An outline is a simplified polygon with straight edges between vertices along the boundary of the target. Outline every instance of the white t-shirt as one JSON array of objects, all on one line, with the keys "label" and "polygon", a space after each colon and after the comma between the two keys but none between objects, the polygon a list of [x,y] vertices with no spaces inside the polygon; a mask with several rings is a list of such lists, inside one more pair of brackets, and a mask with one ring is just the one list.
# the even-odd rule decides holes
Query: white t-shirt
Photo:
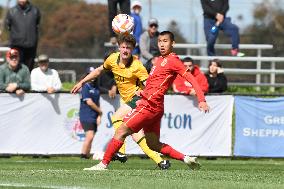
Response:
[{"label": "white t-shirt", "polygon": [[47,91],[47,88],[51,87],[58,91],[60,90],[62,85],[57,71],[53,69],[47,68],[49,69],[45,72],[43,72],[39,67],[34,69],[33,69],[31,73],[31,89],[35,91]]}]

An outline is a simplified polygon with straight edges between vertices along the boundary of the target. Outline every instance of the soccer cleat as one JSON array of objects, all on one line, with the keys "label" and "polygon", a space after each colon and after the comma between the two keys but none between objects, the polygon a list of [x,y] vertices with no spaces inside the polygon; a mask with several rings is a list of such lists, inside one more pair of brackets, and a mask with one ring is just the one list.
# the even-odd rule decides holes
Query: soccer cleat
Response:
[{"label": "soccer cleat", "polygon": [[102,171],[107,170],[107,166],[105,165],[101,162],[100,163],[96,165],[89,168],[85,168],[82,170],[87,171]]},{"label": "soccer cleat", "polygon": [[161,161],[159,164],[158,162],[158,167],[162,170],[166,170],[170,168],[171,165],[169,160],[165,160]]},{"label": "soccer cleat", "polygon": [[197,157],[195,157],[185,156],[184,158],[184,162],[188,165],[191,170],[196,170],[200,169],[201,166],[199,162],[197,161]]},{"label": "soccer cleat", "polygon": [[128,156],[122,153],[118,152],[113,156],[112,161],[116,161],[117,160],[121,162],[121,163],[125,163],[126,162],[128,158],[126,157]]}]

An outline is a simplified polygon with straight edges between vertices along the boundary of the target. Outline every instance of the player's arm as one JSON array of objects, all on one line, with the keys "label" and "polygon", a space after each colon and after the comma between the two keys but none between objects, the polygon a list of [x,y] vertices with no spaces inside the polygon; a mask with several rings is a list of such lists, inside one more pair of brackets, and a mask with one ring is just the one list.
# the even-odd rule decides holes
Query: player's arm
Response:
[{"label": "player's arm", "polygon": [[83,84],[96,78],[102,73],[104,69],[103,65],[101,65],[101,66],[97,68],[93,71],[91,72],[84,78],[80,81],[72,88],[71,93],[75,94],[82,88]]}]

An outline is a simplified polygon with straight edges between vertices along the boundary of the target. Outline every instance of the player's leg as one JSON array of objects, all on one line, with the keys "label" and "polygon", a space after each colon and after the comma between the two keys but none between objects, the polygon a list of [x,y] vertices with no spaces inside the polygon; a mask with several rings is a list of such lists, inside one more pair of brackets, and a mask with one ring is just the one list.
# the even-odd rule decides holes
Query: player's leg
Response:
[{"label": "player's leg", "polygon": [[[125,104],[123,104],[114,114],[111,119],[114,129],[117,130],[119,127],[123,122],[123,117],[132,110],[132,108]],[[125,144],[124,144],[119,151],[120,153],[125,154]]]},{"label": "player's leg", "polygon": [[174,159],[176,159],[184,162],[192,169],[197,169],[201,166],[200,165],[196,160],[196,157],[190,157],[180,152],[173,148],[169,145],[165,143],[161,143],[160,140],[160,128],[161,118],[163,114],[160,114],[162,115],[156,117],[156,120],[158,120],[152,124],[151,127],[144,127],[144,130],[147,143],[150,148],[155,151],[161,153]]},{"label": "player's leg", "polygon": [[108,144],[107,148],[104,155],[103,160],[98,164],[94,166],[89,168],[85,168],[84,170],[107,170],[107,168],[112,158],[116,152],[120,149],[124,142],[125,138],[133,133],[133,131],[124,124],[126,123],[123,123],[116,131],[113,137]]},{"label": "player's leg", "polygon": [[137,133],[133,133],[132,136],[133,140],[137,143],[145,154],[150,158],[158,165],[159,165],[159,163],[163,162],[163,160],[160,155],[156,152],[150,149],[147,144],[143,130],[141,130]]}]

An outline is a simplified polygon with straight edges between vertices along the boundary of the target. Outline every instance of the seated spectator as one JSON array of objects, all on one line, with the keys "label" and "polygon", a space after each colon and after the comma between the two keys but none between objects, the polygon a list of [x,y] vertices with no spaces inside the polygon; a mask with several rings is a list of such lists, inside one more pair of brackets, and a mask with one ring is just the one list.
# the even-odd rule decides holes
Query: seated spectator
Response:
[{"label": "seated spectator", "polygon": [[[184,64],[185,67],[187,68],[188,72],[192,72],[191,73],[195,78],[198,83],[199,83],[200,87],[204,93],[207,93],[208,91],[208,83],[206,78],[204,74],[202,73],[197,65],[194,65],[194,62],[192,58],[188,57],[187,57],[182,60]],[[185,79],[179,75],[178,75],[174,81],[173,84],[173,91],[177,93],[189,94],[190,95],[195,96],[196,94],[195,90],[194,89],[190,83]]]},{"label": "seated spectator", "polygon": [[209,84],[209,93],[221,93],[227,90],[227,79],[225,75],[224,74],[224,70],[222,69],[222,65],[218,59],[214,59],[210,61],[208,68],[208,72],[206,75],[207,80]]},{"label": "seated spectator", "polygon": [[19,96],[22,96],[25,92],[26,91],[30,89],[30,74],[29,70],[27,66],[19,63],[20,58],[19,55],[19,51],[16,49],[11,49],[6,53],[6,58],[7,62],[0,66],[0,91],[3,91],[11,93],[15,93]]},{"label": "seated spectator", "polygon": [[146,64],[146,62],[155,56],[159,55],[158,42],[158,34],[159,36],[158,27],[158,23],[157,19],[153,18],[151,18],[148,23],[148,28],[145,32],[144,31],[140,37],[139,46],[140,46],[141,60],[144,65]]},{"label": "seated spectator", "polygon": [[[81,124],[84,130],[86,136],[81,151],[81,158],[84,159],[89,159],[91,149],[92,145],[93,139],[97,131],[97,127],[101,122],[102,111],[100,107],[99,101],[100,97],[100,92],[98,88],[97,80],[93,80],[93,81],[85,83],[82,87],[82,89],[80,93],[80,106],[79,115]],[[94,69],[95,68],[91,67],[87,69],[87,72],[85,76],[94,70]]]},{"label": "seated spectator", "polygon": [[49,57],[46,55],[42,54],[37,58],[38,66],[38,67],[32,70],[31,75],[31,87],[33,91],[42,92],[46,92],[50,94],[60,91],[62,85],[57,71],[48,67],[49,65]]},{"label": "seated spectator", "polygon": [[115,97],[117,93],[117,87],[114,78],[113,73],[109,71],[104,71],[98,78],[98,87],[102,95],[103,94],[108,94],[110,98],[115,98]]}]

